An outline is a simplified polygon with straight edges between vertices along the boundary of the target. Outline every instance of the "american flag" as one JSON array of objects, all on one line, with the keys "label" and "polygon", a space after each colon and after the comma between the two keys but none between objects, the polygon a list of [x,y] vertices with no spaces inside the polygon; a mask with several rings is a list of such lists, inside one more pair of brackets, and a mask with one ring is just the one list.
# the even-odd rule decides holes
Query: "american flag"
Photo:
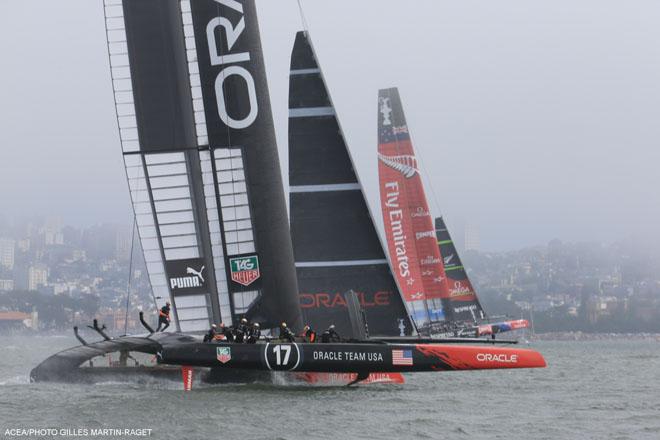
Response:
[{"label": "american flag", "polygon": [[412,350],[400,350],[394,349],[396,350],[392,350],[392,365],[413,365]]}]

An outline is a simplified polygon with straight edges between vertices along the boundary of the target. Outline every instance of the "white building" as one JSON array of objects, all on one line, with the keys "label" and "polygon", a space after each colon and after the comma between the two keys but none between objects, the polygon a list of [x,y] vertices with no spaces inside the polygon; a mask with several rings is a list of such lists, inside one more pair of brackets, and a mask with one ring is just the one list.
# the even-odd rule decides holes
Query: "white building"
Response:
[{"label": "white building", "polygon": [[14,266],[15,244],[14,240],[10,239],[0,238],[0,265],[8,269],[12,270]]},{"label": "white building", "polygon": [[48,279],[48,268],[41,266],[30,266],[28,270],[28,290],[37,290],[41,286],[47,285]]},{"label": "white building", "polygon": [[14,290],[14,280],[0,279],[0,291],[10,291]]}]

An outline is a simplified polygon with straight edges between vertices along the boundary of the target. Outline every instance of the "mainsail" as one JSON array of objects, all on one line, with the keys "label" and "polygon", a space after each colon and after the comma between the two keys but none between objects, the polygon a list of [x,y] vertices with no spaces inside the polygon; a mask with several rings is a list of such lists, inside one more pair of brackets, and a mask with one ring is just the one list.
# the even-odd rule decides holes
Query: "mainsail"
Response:
[{"label": "mainsail", "polygon": [[375,335],[395,335],[410,334],[412,328],[369,211],[360,183],[356,174],[315,54],[306,33],[300,31],[296,37],[291,60],[289,110],[289,163],[291,227],[302,312],[305,319],[319,329],[333,323],[345,334],[351,331],[344,294],[351,289],[357,293],[367,317],[370,334]]},{"label": "mainsail", "polygon": [[401,102],[397,88],[379,90],[378,121],[378,153],[381,205],[389,251],[393,267],[406,302],[417,323],[422,325],[431,321],[442,320],[449,295],[444,267],[436,241],[435,232]]},{"label": "mainsail", "polygon": [[466,321],[479,322],[485,318],[485,313],[478,299],[475,291],[468,277],[448,230],[443,218],[440,217],[435,219],[435,226],[438,245],[443,259],[444,267],[448,280],[450,297],[448,314],[448,319],[455,321]]},{"label": "mainsail", "polygon": [[254,0],[105,0],[106,27],[115,101],[123,155],[134,209],[151,284],[160,306],[169,298],[172,302],[177,331],[198,331],[207,329],[212,322],[223,322],[228,325],[245,315],[270,327],[285,319],[295,330],[301,326],[297,284],[284,194],[276,145]]}]

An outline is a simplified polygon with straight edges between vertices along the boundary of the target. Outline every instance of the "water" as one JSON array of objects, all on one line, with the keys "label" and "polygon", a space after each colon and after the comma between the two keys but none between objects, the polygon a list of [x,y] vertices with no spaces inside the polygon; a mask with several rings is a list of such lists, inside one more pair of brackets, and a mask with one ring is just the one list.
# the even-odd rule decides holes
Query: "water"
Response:
[{"label": "water", "polygon": [[660,342],[646,341],[539,342],[534,346],[546,356],[548,369],[508,371],[427,373],[406,376],[406,385],[369,385],[352,388],[281,385],[231,385],[199,387],[188,393],[182,392],[182,384],[168,381],[137,384],[110,381],[96,385],[29,384],[29,370],[48,355],[75,344],[73,337],[0,337],[0,439],[8,428],[152,428],[151,438],[162,439],[389,439],[429,438],[458,439],[660,439]]}]

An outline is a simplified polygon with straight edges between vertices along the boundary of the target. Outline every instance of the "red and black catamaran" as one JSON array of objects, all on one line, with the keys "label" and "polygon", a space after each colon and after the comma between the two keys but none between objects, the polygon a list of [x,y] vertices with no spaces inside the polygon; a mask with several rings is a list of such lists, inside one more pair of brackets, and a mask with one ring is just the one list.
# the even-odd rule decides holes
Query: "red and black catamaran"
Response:
[{"label": "red and black catamaran", "polygon": [[379,90],[378,107],[378,162],[381,205],[387,239],[394,272],[406,303],[419,327],[424,333],[442,336],[469,337],[487,336],[528,327],[527,320],[489,321],[462,263],[443,218],[436,218],[434,226],[412,141],[398,89],[391,88]]}]

